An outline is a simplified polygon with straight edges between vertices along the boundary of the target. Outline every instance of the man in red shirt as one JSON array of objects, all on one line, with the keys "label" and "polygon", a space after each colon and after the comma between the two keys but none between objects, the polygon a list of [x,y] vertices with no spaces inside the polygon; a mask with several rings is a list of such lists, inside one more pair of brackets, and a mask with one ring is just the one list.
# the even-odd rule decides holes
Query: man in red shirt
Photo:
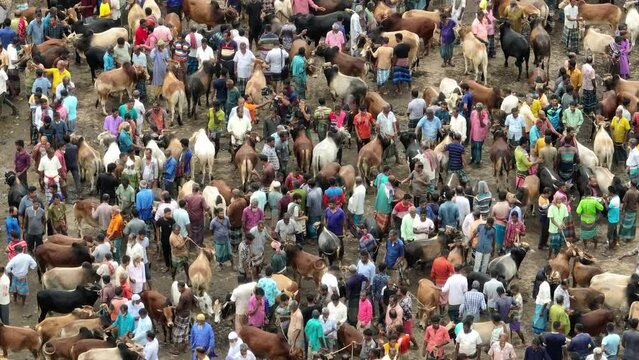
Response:
[{"label": "man in red shirt", "polygon": [[[447,259],[449,253],[448,249],[443,249],[441,255],[433,261],[431,269],[431,278],[435,283],[438,287],[443,287],[447,280],[454,272],[454,267],[452,263]],[[448,296],[442,292],[440,295],[440,308],[444,309],[448,302]]]},{"label": "man in red shirt", "polygon": [[135,40],[134,44],[135,46],[144,45],[146,42],[147,38],[149,34],[147,26],[146,19],[140,19],[138,28],[136,29],[135,34],[134,40]]},{"label": "man in red shirt", "polygon": [[357,143],[358,151],[366,144],[370,142],[371,132],[371,128],[374,124],[374,120],[371,114],[367,112],[367,107],[365,103],[361,103],[359,112],[354,117],[353,122],[355,129],[357,137]]},{"label": "man in red shirt", "polygon": [[409,213],[409,209],[413,206],[412,197],[410,194],[404,194],[403,199],[396,204],[392,211],[391,216],[391,226],[395,228],[399,232],[397,233],[401,233],[400,229],[403,217]]}]

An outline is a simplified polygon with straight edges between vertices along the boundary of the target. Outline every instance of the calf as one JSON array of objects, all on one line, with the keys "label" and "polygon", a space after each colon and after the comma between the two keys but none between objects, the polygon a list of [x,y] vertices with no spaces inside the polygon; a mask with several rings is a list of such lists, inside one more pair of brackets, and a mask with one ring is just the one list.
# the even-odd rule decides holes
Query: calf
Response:
[{"label": "calf", "polygon": [[350,139],[350,133],[344,128],[339,128],[336,132],[328,131],[326,138],[314,146],[313,151],[312,161],[313,175],[318,175],[319,171],[327,164],[335,161],[337,157],[337,151],[345,139]]},{"label": "calf", "polygon": [[298,283],[292,280],[286,276],[281,274],[273,274],[272,277],[276,283],[277,287],[280,291],[288,296],[292,299],[299,301],[301,296],[299,291],[299,287]]},{"label": "calf", "polygon": [[606,328],[606,325],[610,322],[615,322],[615,315],[613,310],[597,309],[584,314],[583,314],[580,321],[583,325],[584,331],[589,334],[593,337],[596,337],[603,333]]},{"label": "calf", "polygon": [[188,272],[192,287],[195,295],[200,296],[207,291],[212,278],[211,263],[214,253],[212,249],[205,248],[200,250],[199,254],[195,260],[189,266]]},{"label": "calf", "polygon": [[[596,133],[593,145],[593,149],[599,160],[599,164],[602,166],[606,165],[609,171],[612,166],[613,155],[614,151],[614,144],[611,137],[605,129],[608,123],[604,121],[602,121],[597,124],[598,129]],[[597,119],[600,120],[601,119],[600,115],[597,115]]]},{"label": "calf", "polygon": [[385,149],[390,145],[392,140],[382,138],[379,134],[373,140],[362,147],[359,152],[358,157],[357,166],[360,176],[366,181],[369,179],[372,168],[377,168],[383,164],[383,154]]},{"label": "calf", "polygon": [[348,323],[344,323],[338,328],[337,333],[337,337],[338,343],[340,347],[345,347],[342,353],[343,354],[347,352],[356,354],[361,352],[361,345],[364,338],[362,332],[358,331],[358,329]]},{"label": "calf", "polygon": [[593,63],[595,58],[595,54],[600,54],[605,56],[608,52],[610,45],[615,42],[614,38],[607,34],[600,33],[590,26],[586,25],[583,35],[583,47],[586,52],[590,51],[592,53]]},{"label": "calf", "polygon": [[74,344],[79,341],[85,339],[94,339],[94,333],[83,326],[76,335],[58,338],[47,341],[42,347],[42,351],[47,360],[70,359],[71,355],[70,351]]},{"label": "calf", "polygon": [[187,106],[187,111],[188,108],[184,82],[180,79],[184,79],[184,74],[180,65],[175,62],[171,62],[164,77],[161,89],[162,95],[167,102],[167,106],[171,114],[171,127],[174,123],[176,106],[178,110],[178,124],[182,127],[183,113],[184,107]]},{"label": "calf", "polygon": [[[587,24],[592,25],[608,25],[612,30],[616,30],[622,18],[622,12],[621,8],[613,4],[591,4],[587,3],[583,0],[577,0],[578,13],[581,21],[583,21]],[[564,0],[557,6],[562,9],[570,3],[570,0]]]},{"label": "calf", "polygon": [[67,324],[73,322],[74,320],[85,319],[89,318],[93,315],[93,311],[92,307],[84,307],[75,309],[69,314],[61,316],[56,316],[50,317],[42,321],[35,326],[35,329],[41,337],[44,343],[53,337],[57,337],[61,328]]},{"label": "calf", "polygon": [[313,143],[311,139],[306,134],[305,128],[302,126],[296,129],[291,131],[294,140],[293,147],[293,151],[297,160],[298,166],[303,173],[309,173],[311,168],[312,155],[313,149]]},{"label": "calf", "polygon": [[599,160],[594,152],[590,149],[583,145],[577,140],[577,146],[580,164],[581,164],[592,170],[595,167],[599,166]]},{"label": "calf", "polygon": [[[534,56],[534,62],[535,66],[540,65],[542,69],[549,71],[550,67],[551,43],[551,37],[545,29],[545,20],[538,17],[532,20],[530,24],[531,31],[530,36],[530,40]],[[544,59],[548,61],[544,67]]]},{"label": "calf", "polygon": [[93,306],[98,297],[98,293],[99,287],[94,286],[90,287],[78,286],[75,290],[71,291],[46,289],[42,290],[37,293],[37,303],[40,310],[40,315],[38,321],[43,321],[49,312],[68,313],[72,312],[75,308],[84,306],[85,305]]},{"label": "calf", "polygon": [[416,297],[420,304],[416,317],[420,322],[421,325],[424,329],[426,324],[426,319],[430,318],[438,307],[440,302],[441,289],[434,284],[431,280],[425,279],[420,279],[416,295]]},{"label": "calf", "polygon": [[364,78],[368,72],[369,68],[368,64],[365,59],[354,57],[340,51],[337,46],[329,47],[325,44],[321,44],[315,49],[315,54],[324,58],[325,61],[336,65],[341,73],[345,75]]},{"label": "calf", "polygon": [[[254,103],[259,104],[263,102],[262,90],[267,86],[266,78],[264,74],[264,70],[267,66],[264,61],[260,59],[255,59],[253,65],[253,71],[251,75],[246,84],[245,90],[245,94],[252,97]],[[282,63],[284,62],[283,54],[280,54]]]},{"label": "calf", "polygon": [[592,278],[596,275],[604,273],[600,266],[594,265],[587,265],[582,262],[582,258],[580,257],[574,261],[573,266],[572,272],[573,280],[573,286],[588,287]]},{"label": "calf", "polygon": [[97,220],[93,218],[92,213],[93,209],[97,208],[99,204],[96,199],[89,198],[76,201],[73,206],[73,212],[76,222],[80,238],[83,237],[82,224],[84,222],[93,227],[98,227]]},{"label": "calf", "polygon": [[[115,340],[111,338],[107,340],[91,339],[86,339],[77,341],[71,348],[70,352],[71,360],[78,360],[82,354],[90,350],[95,349],[100,349],[115,348],[116,346]],[[113,358],[108,360],[114,360]]]},{"label": "calf", "polygon": [[355,179],[356,174],[355,169],[352,165],[348,164],[348,165],[341,166],[337,178],[339,186],[343,187],[346,194],[351,194],[354,189]]},{"label": "calf", "polygon": [[108,314],[104,314],[99,317],[88,319],[76,320],[66,325],[60,329],[60,336],[65,337],[77,334],[82,328],[86,328],[92,331],[102,332],[100,331],[105,328],[111,325],[111,320]]},{"label": "calf", "polygon": [[101,167],[102,166],[99,153],[82,137],[78,137],[76,144],[78,147],[78,153],[77,153],[80,170],[81,179],[85,181],[89,180],[90,189],[95,189],[94,184]]},{"label": "calf", "polygon": [[[191,144],[193,144],[193,158],[200,167],[202,175],[202,183],[204,183],[205,173],[208,168],[209,181],[211,180],[213,175],[213,170],[216,151],[215,146],[208,137],[205,129],[200,129],[193,134],[190,140]],[[193,167],[192,171],[195,175],[195,162],[193,162]]]},{"label": "calf", "polygon": [[[174,306],[171,305],[171,301],[166,297],[157,291],[153,290],[149,290],[141,293],[140,296],[143,304],[157,329],[158,323],[161,325],[164,335],[165,342],[171,342],[171,337],[172,331],[169,330],[173,325]],[[169,337],[167,339],[167,329],[169,329],[168,334]]]},{"label": "calf", "polygon": [[488,60],[486,44],[482,42],[466,27],[462,27],[460,34],[462,41],[462,53],[463,53],[465,69],[464,74],[468,74],[468,61],[469,59],[474,68],[475,74],[475,81],[477,81],[479,77],[479,70],[482,69],[482,78],[484,79],[484,83],[487,83],[487,72]]},{"label": "calf", "polygon": [[536,175],[528,175],[524,180],[524,184],[517,189],[516,198],[523,206],[524,214],[524,218],[526,214],[525,210],[530,207],[532,213],[534,216],[534,206],[538,201],[540,185],[540,178]]},{"label": "calf", "polygon": [[92,349],[85,352],[78,356],[78,360],[137,360],[142,357],[139,352],[130,349],[126,343],[119,343],[115,348],[101,349]]},{"label": "calf", "polygon": [[372,115],[373,119],[377,118],[378,114],[382,112],[384,106],[390,104],[383,99],[379,93],[368,91],[364,99],[364,103],[366,104],[367,110]]},{"label": "calf", "polygon": [[42,275],[42,284],[44,289],[52,289],[73,290],[79,285],[90,284],[98,281],[100,277],[90,262],[84,262],[78,267],[56,267],[49,270]]},{"label": "calf", "polygon": [[105,107],[108,96],[112,93],[126,90],[127,94],[131,96],[134,87],[137,82],[141,80],[146,80],[148,76],[146,70],[146,68],[138,65],[132,65],[128,62],[126,62],[119,68],[104,72],[98,76],[95,82],[94,87],[98,95],[95,105],[96,108],[101,105],[103,113],[106,117],[107,113]]},{"label": "calf", "polygon": [[334,177],[338,175],[341,168],[340,164],[336,162],[332,162],[325,164],[319,172],[316,177],[317,182],[324,191],[329,187],[329,180]]},{"label": "calf", "polygon": [[517,80],[520,81],[522,70],[522,62],[525,62],[525,73],[528,74],[528,64],[530,49],[528,42],[524,36],[512,30],[509,21],[504,21],[500,26],[500,37],[501,45],[505,60],[504,65],[506,68],[508,65],[508,58],[513,57],[516,59],[515,64],[518,68],[519,71]]},{"label": "calf", "polygon": [[503,281],[506,286],[518,275],[518,270],[526,255],[529,248],[526,244],[520,244],[522,245],[513,247],[508,254],[496,258],[490,261],[488,265],[488,272],[492,274],[493,271],[497,271],[498,277],[505,279]]},{"label": "calf", "polygon": [[251,178],[251,175],[258,162],[258,157],[255,148],[255,144],[260,140],[256,133],[252,132],[245,136],[242,145],[238,148],[233,157],[233,160],[236,166],[240,171],[240,177],[243,190],[246,190]]},{"label": "calf", "polygon": [[321,278],[327,269],[326,263],[324,261],[321,257],[305,252],[297,245],[293,243],[287,243],[285,246],[285,250],[287,257],[287,261],[288,265],[291,265],[295,273],[295,281],[299,284],[302,277],[313,279],[317,287],[319,288]]},{"label": "calf", "polygon": [[392,13],[382,20],[380,24],[384,31],[398,31],[405,30],[410,31],[416,34],[423,40],[426,51],[426,56],[429,53],[430,45],[437,23],[426,17],[420,17],[402,18],[402,15],[398,13]]},{"label": "calf", "polygon": [[351,94],[355,99],[356,106],[359,106],[360,102],[365,96],[368,90],[368,86],[365,81],[358,77],[349,76],[344,74],[339,71],[337,66],[330,63],[325,63],[323,66],[323,70],[333,99],[340,98],[345,99]]},{"label": "calf", "polygon": [[227,204],[231,204],[232,193],[232,189],[222,180],[211,180],[209,183],[210,186],[213,186],[217,188],[220,193],[220,194],[225,200]]},{"label": "calf", "polygon": [[75,267],[80,266],[85,262],[93,263],[93,257],[91,256],[87,247],[79,244],[75,243],[70,246],[58,245],[51,243],[47,243],[36,248],[35,253],[35,258],[38,264],[38,270],[39,278],[48,268],[59,267]]},{"label": "calf", "polygon": [[473,101],[477,102],[481,102],[489,111],[494,109],[498,109],[502,103],[503,99],[500,89],[496,87],[488,87],[480,84],[475,81],[471,80],[466,80],[462,83],[466,83],[469,87],[470,92],[473,94]]},{"label": "calf", "polygon": [[38,333],[33,329],[26,327],[18,327],[5,325],[0,322],[0,347],[2,347],[3,355],[7,358],[9,348],[13,353],[24,350],[29,350],[33,355],[35,359],[38,359],[38,354],[42,345],[42,341]]},{"label": "calf", "polygon": [[238,335],[255,355],[255,356],[261,358],[295,360],[303,360],[303,350],[296,348],[291,349],[285,337],[281,334],[277,334],[269,333],[258,328],[250,326],[242,326],[242,327]]},{"label": "calf", "polygon": [[[505,135],[501,130],[495,131],[493,143],[490,147],[489,154],[490,159],[493,165],[494,175],[497,179],[497,186],[499,187],[500,178],[502,178],[504,170],[506,173],[506,180],[508,177],[510,169],[511,171],[513,160],[513,153],[508,144]],[[496,176],[499,170],[499,177]]]}]

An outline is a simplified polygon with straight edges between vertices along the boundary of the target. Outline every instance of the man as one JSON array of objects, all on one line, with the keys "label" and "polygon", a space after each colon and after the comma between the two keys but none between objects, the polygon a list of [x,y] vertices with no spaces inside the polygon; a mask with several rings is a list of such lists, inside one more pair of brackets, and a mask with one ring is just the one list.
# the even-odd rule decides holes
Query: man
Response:
[{"label": "man", "polygon": [[[147,309],[143,307],[144,305],[142,304],[142,308],[139,309],[139,319],[137,319],[136,324],[135,330],[133,334],[132,341],[137,344],[141,346],[146,346],[146,344],[153,341],[153,339],[149,340],[147,334],[152,331],[153,327],[152,321],[148,314]],[[137,302],[139,302],[139,295],[133,295],[138,298]]]},{"label": "man", "polygon": [[112,242],[114,249],[114,257],[118,262],[120,259],[120,255],[121,243],[123,235],[124,225],[124,221],[122,216],[120,212],[120,208],[116,205],[111,208],[111,218],[108,227],[106,231],[106,240]]},{"label": "man", "polygon": [[308,355],[307,359],[311,360],[315,358],[315,354],[319,353],[321,347],[325,349],[329,347],[325,337],[323,327],[319,319],[320,317],[320,312],[317,310],[313,310],[312,314],[312,318],[308,321],[304,329],[304,332],[308,341],[308,347],[307,351]]},{"label": "man", "polygon": [[611,135],[614,145],[614,151],[613,162],[616,163],[621,162],[625,162],[627,157],[626,149],[625,148],[625,144],[628,138],[628,134],[631,128],[628,120],[623,114],[623,108],[619,107],[616,110],[616,115],[610,123]]},{"label": "man", "polygon": [[361,36],[366,34],[365,27],[362,26],[361,18],[366,19],[364,8],[361,4],[355,5],[355,12],[351,15],[350,22],[350,43],[351,41],[350,52],[351,56],[357,56],[359,52],[358,49],[358,42]]},{"label": "man", "polygon": [[322,277],[320,281],[321,284],[327,286],[327,298],[330,299],[334,293],[339,295],[339,285],[338,280],[336,274],[340,273],[339,266],[331,265],[328,270]]},{"label": "man", "polygon": [[413,224],[417,218],[416,209],[414,206],[410,206],[408,210],[408,214],[403,215],[400,228],[401,238],[408,243],[409,243],[415,240],[415,235],[413,232]]},{"label": "man", "polygon": [[549,220],[549,238],[550,246],[548,256],[549,260],[551,258],[551,254],[557,255],[565,242],[563,230],[565,228],[566,220],[570,215],[565,204],[563,204],[563,198],[560,196],[555,196],[548,210],[547,216]]},{"label": "man", "polygon": [[108,201],[113,203],[117,199],[116,194],[117,187],[119,186],[119,181],[115,173],[117,166],[114,162],[107,165],[107,172],[99,174],[96,181],[96,186],[98,193],[101,198],[105,195],[108,195],[109,197]]},{"label": "man", "polygon": [[575,129],[575,134],[578,134],[584,120],[582,112],[577,106],[577,101],[571,101],[568,110],[563,112],[563,123],[565,128],[571,127],[571,128]]},{"label": "man", "polygon": [[[584,243],[585,248],[588,240],[593,240],[595,250],[597,247],[597,228],[596,224],[597,216],[597,212],[602,212],[604,208],[600,198],[593,196],[584,196],[580,201],[576,210],[577,214],[579,214],[581,223],[580,238]],[[636,208],[636,200],[634,205]]]},{"label": "man", "polygon": [[352,325],[357,324],[360,295],[361,291],[368,287],[369,281],[365,275],[358,273],[356,265],[352,264],[348,267],[349,276],[345,283],[346,297],[348,306],[347,309],[347,314],[348,322]]},{"label": "man", "polygon": [[[322,309],[322,315],[319,319],[323,329],[325,340],[327,344],[327,349],[332,352],[337,343],[337,330],[346,320],[346,314],[347,310],[345,305],[340,302],[337,294],[333,294],[332,299],[328,306]],[[340,324],[340,321],[336,319],[338,318],[342,321]]]},{"label": "man", "polygon": [[7,264],[6,269],[7,273],[11,274],[11,283],[9,291],[13,294],[14,302],[17,303],[17,299],[20,298],[22,306],[25,306],[26,297],[29,293],[27,277],[29,269],[35,269],[37,265],[34,259],[29,255],[23,252],[22,246],[18,245],[15,248],[16,254]]},{"label": "man", "polygon": [[[449,253],[447,249],[443,249],[441,255],[434,260],[431,269],[431,277],[436,285],[442,288],[446,283],[450,276],[454,275],[454,267],[452,263],[447,259]],[[447,302],[447,296],[442,293],[440,296],[440,306],[442,310],[445,306]]]},{"label": "man", "polygon": [[562,41],[567,52],[579,53],[579,46],[580,38],[578,25],[578,21],[582,20],[579,14],[579,8],[576,0],[570,0],[570,4],[563,9],[565,18],[564,23],[564,27],[562,35]]},{"label": "man", "polygon": [[31,157],[29,153],[25,150],[25,146],[24,141],[20,139],[15,141],[16,152],[14,156],[14,170],[21,184],[22,184],[26,187],[28,186],[27,173],[31,165]]},{"label": "man", "polygon": [[516,358],[515,351],[512,345],[507,341],[510,335],[503,333],[499,335],[499,340],[493,343],[490,348],[488,352],[488,356],[493,359],[512,359]]},{"label": "man", "polygon": [[206,322],[204,314],[199,313],[196,317],[196,323],[191,327],[190,343],[191,351],[195,357],[195,348],[202,348],[204,351],[204,353],[212,358],[216,356],[214,349],[215,347],[215,339],[214,332],[210,324]]},{"label": "man", "polygon": [[447,228],[445,227],[449,226],[456,229],[459,225],[459,209],[453,201],[454,195],[453,191],[448,191],[445,195],[445,202],[439,206],[438,217],[440,227]]},{"label": "man", "polygon": [[448,169],[448,174],[456,173],[458,175],[460,183],[464,184],[468,183],[470,179],[466,174],[464,168],[466,164],[466,160],[465,149],[461,142],[461,134],[452,134],[452,143],[445,146],[445,150],[447,151],[449,156]]},{"label": "man", "polygon": [[366,144],[370,142],[371,130],[375,123],[371,114],[367,111],[367,107],[365,103],[360,104],[359,112],[355,116],[353,120],[353,124],[355,128],[355,132],[357,137],[357,145],[358,151]]},{"label": "man", "polygon": [[394,228],[389,231],[389,237],[386,243],[386,250],[385,263],[388,269],[390,269],[392,274],[397,281],[396,271],[399,267],[401,263],[404,259],[404,244],[402,240],[398,238],[397,232]]},{"label": "man", "polygon": [[345,214],[341,207],[337,207],[336,202],[333,198],[329,202],[329,207],[325,210],[323,222],[326,228],[338,237],[340,243],[339,252],[337,255],[340,260],[343,255],[344,251],[344,246],[343,242],[344,234]]},{"label": "man", "polygon": [[9,315],[10,305],[10,279],[5,272],[5,267],[0,266],[0,319],[4,325],[5,324],[10,325]]},{"label": "man", "polygon": [[426,102],[423,98],[419,97],[419,92],[416,88],[411,91],[411,100],[408,104],[407,108],[408,118],[409,120],[408,125],[409,131],[414,129],[419,121],[424,116],[427,106]]},{"label": "man", "polygon": [[479,290],[480,285],[478,281],[474,280],[471,287],[471,290],[464,294],[464,301],[461,305],[459,309],[459,318],[464,319],[470,316],[475,320],[472,321],[479,321],[480,316],[480,312],[486,310],[487,306],[484,296]]},{"label": "man", "polygon": [[401,86],[404,82],[407,86],[407,89],[410,89],[411,83],[411,76],[410,67],[411,65],[409,61],[410,46],[406,43],[403,42],[403,35],[400,33],[396,33],[395,36],[396,44],[393,51],[395,62],[393,68],[393,84],[395,85],[397,93],[401,95]]},{"label": "man", "polygon": [[559,322],[560,326],[557,330],[567,336],[570,331],[570,322],[568,314],[566,310],[563,305],[564,301],[564,296],[560,295],[555,296],[555,303],[550,307],[549,314],[549,321],[552,323]]},{"label": "man", "polygon": [[38,45],[42,43],[45,39],[44,38],[44,24],[42,20],[42,14],[40,9],[36,9],[35,13],[35,17],[29,24],[27,28],[28,41],[34,45]]},{"label": "man", "polygon": [[46,152],[47,156],[41,158],[38,167],[39,176],[40,180],[39,181],[41,188],[46,189],[45,193],[48,200],[51,195],[48,191],[50,184],[56,184],[60,189],[60,174],[59,172],[62,167],[58,157],[54,156],[54,151],[51,147]]},{"label": "man", "polygon": [[253,69],[253,62],[255,61],[255,57],[251,50],[247,49],[247,43],[239,43],[239,51],[235,53],[233,58],[234,66],[234,73],[236,74],[237,80],[236,84],[241,93],[244,93],[245,86],[251,76]]},{"label": "man", "polygon": [[511,143],[520,141],[524,133],[525,124],[523,116],[519,112],[518,107],[514,107],[511,111],[511,114],[506,117],[505,124],[507,128],[507,135],[508,139]]},{"label": "man", "polygon": [[624,332],[622,336],[622,345],[624,348],[624,354],[621,360],[628,360],[635,359],[639,354],[639,320],[634,318],[628,320],[629,329]]},{"label": "man", "polygon": [[461,305],[464,301],[464,295],[468,290],[468,282],[465,276],[461,274],[462,268],[461,264],[456,264],[454,270],[455,270],[455,274],[449,277],[442,288],[442,293],[448,295],[448,314],[450,319],[459,319],[459,310]]},{"label": "man", "polygon": [[26,209],[24,213],[24,219],[26,231],[25,234],[29,253],[34,253],[35,249],[39,246],[43,244],[43,238],[46,228],[46,214],[44,210],[41,206],[40,202],[34,201],[31,206]]},{"label": "man", "polygon": [[424,345],[422,349],[422,356],[425,356],[439,358],[443,356],[444,352],[444,346],[450,342],[450,337],[446,328],[440,325],[441,319],[437,314],[430,318],[431,324],[426,329],[424,333]]},{"label": "man", "polygon": [[486,273],[491,254],[493,253],[493,244],[495,241],[495,237],[494,218],[488,216],[486,223],[478,226],[469,240],[471,244],[476,237],[480,238],[477,243],[475,260],[474,271],[478,272],[479,271]]},{"label": "man", "polygon": [[383,160],[394,154],[397,164],[400,163],[398,154],[395,143],[395,140],[398,133],[398,122],[393,112],[392,112],[389,104],[383,104],[382,111],[378,114],[376,122],[376,128],[383,141],[388,142],[389,144],[384,152]]},{"label": "man", "polygon": [[174,324],[172,333],[175,345],[175,349],[171,353],[176,355],[185,351],[189,336],[190,314],[190,310],[194,305],[194,295],[191,289],[186,287],[184,281],[178,281],[179,300],[174,311]]},{"label": "man", "polygon": [[188,238],[181,235],[181,228],[179,224],[174,223],[172,228],[172,232],[169,238],[171,258],[171,270],[172,280],[175,280],[176,273],[179,268],[183,268],[186,276],[187,281],[189,281],[188,262],[188,245],[187,247]]},{"label": "man", "polygon": [[434,112],[430,109],[426,109],[425,114],[417,123],[415,129],[415,134],[418,140],[421,136],[421,141],[422,145],[428,147],[432,144],[436,143],[440,134],[442,127],[441,121],[438,117],[434,116]]},{"label": "man", "polygon": [[[383,39],[383,45],[379,47],[373,52],[371,54],[373,58],[377,59],[376,66],[377,71],[376,75],[377,89],[382,95],[387,95],[387,84],[390,77],[391,71],[392,62],[394,54],[394,48],[389,45],[389,40],[386,36]],[[409,121],[409,128],[411,123]],[[369,54],[371,51],[369,48]]]},{"label": "man", "polygon": [[454,357],[457,358],[458,354],[463,354],[470,358],[475,358],[479,359],[481,355],[480,354],[481,338],[478,332],[472,329],[472,320],[467,319],[463,321],[463,330],[457,335],[456,340],[455,354]]},{"label": "man", "polygon": [[587,55],[585,62],[581,67],[582,79],[583,79],[582,94],[583,112],[590,115],[595,111],[597,106],[598,102],[596,95],[597,86],[596,85],[596,73],[592,65],[593,61],[592,55]]}]

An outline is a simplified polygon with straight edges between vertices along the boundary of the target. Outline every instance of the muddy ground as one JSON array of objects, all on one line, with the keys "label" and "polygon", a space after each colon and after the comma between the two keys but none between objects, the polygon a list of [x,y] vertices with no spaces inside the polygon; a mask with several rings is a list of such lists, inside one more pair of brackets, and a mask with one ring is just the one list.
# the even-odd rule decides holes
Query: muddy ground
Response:
[{"label": "muddy ground", "polygon": [[[90,141],[93,146],[103,151],[95,141],[96,135],[102,131],[103,116],[93,106],[96,98],[91,82],[90,74],[86,65],[78,66],[72,63],[71,68],[79,99],[78,118],[78,133]],[[29,139],[28,107],[24,94],[16,101],[21,113],[19,117],[4,116],[0,121],[0,144],[3,150],[0,154],[0,170],[5,171],[13,168],[13,140],[18,139]],[[463,75],[463,60],[460,47],[455,47],[454,68],[441,68],[438,49],[434,48],[413,76],[413,87],[420,89],[430,85],[437,87],[442,77],[449,77],[459,80],[473,77]],[[531,339],[530,320],[534,310],[534,300],[530,296],[533,278],[538,268],[546,264],[546,253],[531,251],[523,262],[520,271],[520,280],[513,280],[519,284],[524,297],[523,326],[527,341]],[[498,42],[496,59],[490,59],[488,68],[490,85],[524,94],[529,88],[524,80],[517,82],[512,59],[508,68],[503,67],[503,55]],[[34,273],[29,276],[31,291],[25,307],[11,303],[11,325],[35,326],[38,313],[34,294],[41,288]],[[211,286],[211,296],[222,298],[237,285],[236,272],[227,267],[220,271],[216,271]],[[593,252],[605,270],[629,275],[633,266],[633,258],[618,262],[615,256],[630,250],[631,246],[623,244],[611,257],[603,257],[600,252]],[[236,169],[230,164],[226,141],[222,141],[224,147],[216,161],[215,178],[222,179],[232,186],[239,186],[239,181]],[[488,163],[487,151],[492,140],[488,140],[485,148],[483,166],[467,169],[468,173],[475,181],[479,179],[487,180],[493,193],[496,194],[496,182]],[[392,93],[384,97],[392,104],[402,129],[407,129],[406,107],[410,95],[405,91],[400,95]],[[168,295],[170,284],[170,276],[157,270],[161,260],[152,246],[150,251],[154,286]],[[555,78],[559,67],[565,58],[565,52],[560,42],[562,32],[558,29],[552,33],[553,43],[553,54],[551,62],[551,79]],[[321,74],[318,78],[310,79],[307,93],[311,107],[316,106],[318,98],[327,94],[326,80]],[[206,126],[204,111],[201,107],[198,121],[187,120],[184,126],[174,128],[179,137],[189,137],[195,131]],[[228,345],[226,337],[230,329],[230,323],[215,326],[217,353],[225,356]],[[539,235],[539,225],[536,217],[530,217],[526,219],[527,233],[525,240],[536,248]],[[346,241],[345,263],[358,260],[356,242]],[[344,163],[355,164],[357,159],[356,148],[353,141],[353,146],[344,148]],[[587,121],[578,139],[589,147],[593,144],[587,137],[591,125]],[[419,270],[411,270],[410,274],[413,292],[419,278],[427,276]],[[161,345],[161,359],[178,358],[183,360],[191,357],[185,354],[177,357],[168,354],[166,345]],[[408,173],[406,165],[393,166],[393,172],[401,179]],[[306,293],[314,291],[312,283],[304,280],[301,292]],[[366,201],[368,211],[372,211],[374,196],[370,191]],[[605,71],[605,65],[599,56],[596,68],[600,75]],[[23,352],[9,356],[13,359],[31,358],[30,354]],[[6,204],[6,185],[2,185],[2,203]],[[469,23],[474,16],[470,10],[465,17],[465,23]],[[72,234],[77,233],[72,219],[73,215],[69,213]],[[601,223],[599,237],[605,239],[605,227]],[[29,174],[30,181],[35,180],[37,175],[32,170]],[[469,9],[475,11],[476,3],[469,1]],[[376,87],[370,76],[366,80],[372,88]],[[523,349],[516,340],[518,352],[522,353]],[[111,99],[108,107],[115,105],[115,99]],[[3,253],[0,257],[0,263],[6,261]],[[632,61],[632,74],[637,75]],[[616,168],[615,173],[622,173],[622,168]],[[421,338],[422,330],[417,330],[417,336]],[[410,358],[417,358],[417,353],[413,352]],[[531,51],[530,71],[533,68]],[[584,56],[580,55],[578,61],[583,62]],[[207,234],[206,241],[211,241],[211,236]],[[306,249],[316,254],[317,249]],[[512,177],[508,186],[514,186]],[[94,233],[94,229],[86,229],[90,233]],[[266,254],[270,259],[270,247]]]}]

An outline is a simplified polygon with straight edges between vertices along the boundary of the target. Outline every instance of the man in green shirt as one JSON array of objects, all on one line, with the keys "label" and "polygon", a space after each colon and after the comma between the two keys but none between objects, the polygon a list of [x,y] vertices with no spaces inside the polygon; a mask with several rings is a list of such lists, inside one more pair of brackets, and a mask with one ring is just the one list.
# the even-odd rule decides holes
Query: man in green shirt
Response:
[{"label": "man in green shirt", "polygon": [[318,101],[319,105],[313,113],[313,118],[318,136],[319,141],[322,141],[326,136],[328,129],[329,120],[329,116],[332,110],[329,107],[325,106],[325,98],[319,98]]},{"label": "man in green shirt", "polygon": [[558,331],[563,332],[567,337],[570,330],[570,322],[569,315],[563,307],[563,303],[564,299],[562,295],[558,295],[555,300],[557,302],[551,306],[549,312],[549,322],[554,324],[555,321],[560,323],[561,325]]},{"label": "man in green shirt", "polygon": [[529,175],[529,171],[531,167],[539,163],[540,161],[539,159],[534,162],[531,161],[529,155],[528,151],[526,149],[528,146],[528,139],[525,137],[521,137],[519,145],[515,148],[514,155],[516,164],[517,174],[516,172],[515,184],[516,188],[521,187],[524,183],[525,178]]},{"label": "man in green shirt", "polygon": [[319,320],[320,312],[317,310],[313,310],[312,314],[312,318],[308,321],[305,327],[304,331],[309,344],[308,346],[307,357],[309,359],[313,359],[315,354],[319,352],[321,347],[327,348],[326,342],[322,325]]},{"label": "man in green shirt", "polygon": [[593,240],[595,250],[597,246],[597,236],[596,238],[597,230],[596,225],[597,211],[603,211],[604,207],[600,199],[592,196],[588,196],[581,199],[576,210],[576,211],[580,216],[581,223],[580,238],[584,243],[585,248],[587,244],[587,240]]},{"label": "man in green shirt", "polygon": [[306,83],[307,76],[306,73],[306,63],[305,54],[306,50],[304,47],[300,47],[297,54],[293,58],[291,62],[291,71],[293,83],[296,91],[300,99],[305,99]]},{"label": "man in green shirt", "polygon": [[230,79],[226,80],[227,92],[227,97],[225,107],[225,112],[228,116],[230,113],[232,108],[236,107],[238,105],[238,101],[241,96],[239,89],[235,86],[234,81]]},{"label": "man in green shirt", "polygon": [[209,137],[215,145],[215,154],[214,158],[216,158],[221,149],[220,148],[220,138],[221,138],[223,129],[225,129],[224,124],[225,115],[224,111],[221,107],[220,103],[217,100],[213,102],[213,107],[209,109],[208,114],[208,121],[207,128]]},{"label": "man in green shirt", "polygon": [[583,115],[581,110],[577,108],[577,103],[573,100],[570,105],[568,110],[563,112],[563,119],[564,128],[571,127],[575,129],[575,134],[578,134],[581,126],[582,126],[584,120]]},{"label": "man in green shirt", "polygon": [[135,99],[131,98],[127,101],[128,102],[121,105],[120,104],[119,111],[119,115],[124,119],[126,114],[129,114],[132,120],[137,121],[138,116],[138,112],[137,111],[134,107],[135,103]]},{"label": "man in green shirt", "polygon": [[117,317],[115,321],[112,325],[104,330],[113,330],[113,332],[116,336],[117,339],[124,339],[129,333],[133,333],[135,329],[135,321],[131,314],[128,311],[128,307],[125,303],[120,306],[120,312]]},{"label": "man in green shirt", "polygon": [[547,216],[549,220],[549,241],[550,245],[548,258],[550,259],[552,254],[557,255],[565,243],[563,232],[565,225],[565,221],[569,216],[567,208],[563,203],[563,199],[561,196],[555,195],[553,202],[549,208]]}]

